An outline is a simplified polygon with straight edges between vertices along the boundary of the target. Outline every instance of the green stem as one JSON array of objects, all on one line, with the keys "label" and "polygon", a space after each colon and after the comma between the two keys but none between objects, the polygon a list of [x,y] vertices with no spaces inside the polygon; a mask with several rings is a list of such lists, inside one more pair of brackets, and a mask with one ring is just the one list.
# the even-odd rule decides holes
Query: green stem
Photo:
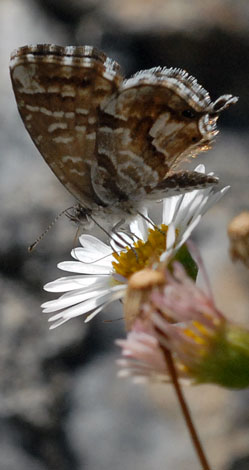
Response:
[{"label": "green stem", "polygon": [[179,383],[177,374],[173,359],[171,354],[169,350],[165,349],[164,350],[165,357],[167,365],[176,394],[184,417],[193,445],[202,467],[201,466],[202,470],[211,470],[203,449],[198,435],[193,423],[189,409],[186,402],[181,388]]}]

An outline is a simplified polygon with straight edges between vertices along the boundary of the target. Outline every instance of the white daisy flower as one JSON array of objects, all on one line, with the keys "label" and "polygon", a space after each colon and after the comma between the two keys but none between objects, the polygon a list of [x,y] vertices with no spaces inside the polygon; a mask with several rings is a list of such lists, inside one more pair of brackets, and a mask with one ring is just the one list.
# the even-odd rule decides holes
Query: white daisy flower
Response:
[{"label": "white daisy flower", "polygon": [[[149,219],[146,211],[130,223],[130,234],[123,233],[113,234],[109,244],[104,243],[92,235],[84,234],[79,237],[80,247],[73,249],[71,254],[75,261],[62,262],[58,264],[59,269],[74,273],[74,275],[60,278],[45,285],[44,289],[51,292],[66,292],[57,299],[47,302],[42,305],[44,313],[56,313],[48,320],[54,322],[50,328],[54,328],[79,315],[86,315],[86,323],[104,308],[113,301],[124,297],[129,277],[134,273],[148,266],[153,262],[164,261],[172,257],[187,240],[205,212],[224,195],[228,187],[216,191],[210,188],[194,190],[188,193],[163,199],[161,225],[157,226]],[[194,171],[205,173],[204,165],[198,165]]]}]

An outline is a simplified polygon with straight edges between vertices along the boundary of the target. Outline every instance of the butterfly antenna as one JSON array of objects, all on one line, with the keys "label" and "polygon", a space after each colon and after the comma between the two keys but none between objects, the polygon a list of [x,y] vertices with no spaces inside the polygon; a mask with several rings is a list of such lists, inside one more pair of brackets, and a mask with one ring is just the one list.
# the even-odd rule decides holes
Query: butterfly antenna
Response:
[{"label": "butterfly antenna", "polygon": [[40,242],[50,230],[53,227],[60,217],[74,207],[70,207],[66,209],[65,209],[56,216],[55,218],[49,225],[41,235],[28,247],[28,251],[31,252],[34,250],[34,249]]}]

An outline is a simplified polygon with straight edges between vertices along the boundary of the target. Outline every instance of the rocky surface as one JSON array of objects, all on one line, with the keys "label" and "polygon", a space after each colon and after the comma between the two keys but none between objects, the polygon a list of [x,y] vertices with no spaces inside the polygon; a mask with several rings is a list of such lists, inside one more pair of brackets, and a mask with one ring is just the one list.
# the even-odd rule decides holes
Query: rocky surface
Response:
[{"label": "rocky surface", "polygon": [[[169,469],[199,469],[171,387],[142,387],[117,379],[115,359],[120,352],[113,345],[114,339],[124,334],[122,320],[103,324],[103,319],[121,318],[121,310],[118,304],[87,326],[79,318],[54,331],[49,331],[46,317],[40,314],[40,303],[51,296],[42,291],[43,284],[59,276],[56,263],[67,258],[74,243],[76,228],[62,218],[30,256],[26,249],[59,212],[72,204],[71,198],[56,180],[34,147],[18,116],[8,74],[8,61],[11,50],[23,44],[49,42],[64,44],[79,42],[92,43],[104,49],[119,61],[127,75],[141,68],[164,64],[184,67],[198,78],[214,96],[226,92],[240,95],[240,102],[220,119],[221,132],[212,151],[198,158],[207,165],[208,170],[216,170],[224,183],[233,187],[223,200],[206,215],[194,235],[205,261],[219,307],[231,318],[248,324],[248,270],[239,264],[233,265],[228,256],[227,224],[235,214],[248,208],[248,148],[249,140],[244,130],[248,123],[248,43],[248,4],[244,1],[231,2],[219,0],[210,2],[204,7],[201,1],[184,2],[180,1],[157,2],[136,0],[126,2],[87,0],[61,1],[3,0],[0,4],[0,26],[2,37],[0,52],[1,74],[0,138],[1,152],[0,167],[1,235],[0,258],[1,314],[0,369],[0,469],[55,470],[90,468],[94,470],[165,468]],[[245,470],[248,465],[248,442],[249,432],[248,391],[234,392],[205,386],[185,391],[213,467],[217,470]]]}]

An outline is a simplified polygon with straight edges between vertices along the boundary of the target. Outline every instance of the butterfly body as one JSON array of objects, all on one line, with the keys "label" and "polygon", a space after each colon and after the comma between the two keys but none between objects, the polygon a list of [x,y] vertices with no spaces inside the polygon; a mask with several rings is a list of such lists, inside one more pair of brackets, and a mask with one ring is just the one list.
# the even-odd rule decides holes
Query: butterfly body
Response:
[{"label": "butterfly body", "polygon": [[103,218],[108,214],[118,219],[134,213],[145,202],[161,198],[178,192],[217,183],[217,178],[193,172],[182,172],[177,170],[178,164],[188,156],[197,154],[209,147],[213,137],[217,134],[216,121],[219,113],[237,100],[230,95],[224,95],[214,102],[196,80],[180,69],[156,68],[139,72],[127,81],[123,79],[118,64],[91,46],[78,47],[70,46],[37,45],[23,47],[12,53],[10,68],[13,87],[21,117],[32,139],[45,160],[62,183],[72,194],[82,207]]}]

